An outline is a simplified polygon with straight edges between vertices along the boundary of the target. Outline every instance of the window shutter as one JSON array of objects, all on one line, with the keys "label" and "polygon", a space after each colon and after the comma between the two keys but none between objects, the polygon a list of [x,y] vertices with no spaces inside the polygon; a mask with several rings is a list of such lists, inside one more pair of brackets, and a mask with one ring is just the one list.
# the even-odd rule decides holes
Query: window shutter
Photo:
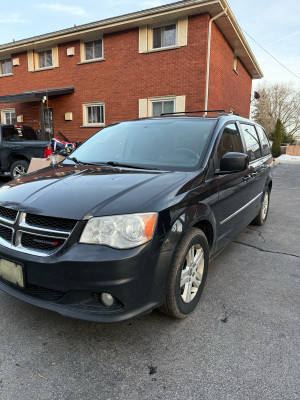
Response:
[{"label": "window shutter", "polygon": [[58,46],[54,46],[52,49],[52,63],[53,67],[57,67],[59,66],[58,53]]},{"label": "window shutter", "polygon": [[186,96],[184,95],[182,96],[176,96],[176,102],[175,106],[176,112],[183,112],[187,111],[185,109],[185,104]]},{"label": "window shutter", "polygon": [[139,99],[139,118],[144,118],[148,117],[148,113],[147,104],[148,103],[147,99]]},{"label": "window shutter", "polygon": [[28,68],[28,71],[34,71],[34,56],[33,51],[27,51]]},{"label": "window shutter", "polygon": [[188,17],[183,17],[185,18],[180,18],[178,21],[178,42],[178,46],[185,46],[187,45],[188,27]]},{"label": "window shutter", "polygon": [[147,51],[148,50],[147,45],[147,26],[141,26],[139,29],[139,53],[142,53]]}]

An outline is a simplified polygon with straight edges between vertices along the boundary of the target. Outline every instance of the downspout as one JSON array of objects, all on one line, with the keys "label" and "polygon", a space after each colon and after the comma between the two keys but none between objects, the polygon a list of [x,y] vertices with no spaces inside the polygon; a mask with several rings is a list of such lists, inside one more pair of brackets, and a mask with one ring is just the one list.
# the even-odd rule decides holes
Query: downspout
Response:
[{"label": "downspout", "polygon": [[[213,22],[227,12],[227,6],[223,11],[214,17],[209,20],[208,39],[207,57],[206,76],[206,80],[205,99],[205,103],[204,110],[207,110],[208,104],[209,85],[210,65],[211,44],[211,32],[212,22]],[[207,112],[205,112],[204,115],[205,117],[207,114]]]}]

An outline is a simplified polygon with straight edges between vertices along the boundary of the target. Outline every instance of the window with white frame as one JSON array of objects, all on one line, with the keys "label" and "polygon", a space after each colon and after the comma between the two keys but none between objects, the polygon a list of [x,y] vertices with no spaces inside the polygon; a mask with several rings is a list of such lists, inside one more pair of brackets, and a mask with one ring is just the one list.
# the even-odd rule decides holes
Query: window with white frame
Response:
[{"label": "window with white frame", "polygon": [[0,74],[3,75],[12,74],[12,63],[10,58],[8,59],[0,60],[0,66],[1,66],[0,70]]},{"label": "window with white frame", "polygon": [[155,116],[158,116],[165,113],[178,113],[185,112],[186,96],[182,95],[177,96],[175,95],[164,95],[166,96],[148,97],[150,98],[139,99],[138,108],[139,106],[139,118],[143,118]]},{"label": "window with white frame", "polygon": [[175,99],[169,99],[165,100],[155,100],[151,101],[151,116],[155,117],[156,116],[160,116],[161,114],[168,113],[174,113],[175,111]]},{"label": "window with white frame", "polygon": [[41,51],[37,53],[38,63],[38,68],[43,68],[52,67],[53,65],[52,55],[52,51],[50,48],[49,50]]},{"label": "window with white frame", "polygon": [[171,25],[167,25],[153,28],[152,33],[152,37],[153,41],[152,45],[153,49],[174,46],[176,45],[176,24],[169,24]]},{"label": "window with white frame", "polygon": [[188,17],[182,17],[174,21],[169,21],[159,25],[145,25],[139,27],[139,53],[157,52],[165,50],[169,50],[178,48],[183,46],[187,46],[188,42]]},{"label": "window with white frame", "polygon": [[54,68],[59,66],[58,49],[58,45],[56,45],[49,49],[27,50],[28,70],[31,72],[37,71],[50,68],[48,69]]},{"label": "window with white frame", "polygon": [[104,110],[104,103],[87,103],[83,105],[83,122],[84,126],[103,125],[104,125],[105,121]]},{"label": "window with white frame", "polygon": [[5,109],[1,110],[1,122],[4,124],[12,124],[16,123],[16,116],[15,109]]},{"label": "window with white frame", "polygon": [[99,40],[89,41],[84,43],[85,53],[85,60],[89,60],[100,59],[103,57],[102,44],[103,46],[102,39],[97,39]]}]

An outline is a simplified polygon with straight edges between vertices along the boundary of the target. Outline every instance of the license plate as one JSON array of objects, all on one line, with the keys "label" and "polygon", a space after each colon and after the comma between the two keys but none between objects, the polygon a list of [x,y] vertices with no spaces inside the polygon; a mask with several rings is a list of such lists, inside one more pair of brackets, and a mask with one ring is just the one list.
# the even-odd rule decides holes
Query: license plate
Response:
[{"label": "license plate", "polygon": [[23,269],[22,265],[17,264],[13,262],[8,261],[4,259],[0,259],[0,278],[1,278],[14,284],[21,287],[24,287]]}]

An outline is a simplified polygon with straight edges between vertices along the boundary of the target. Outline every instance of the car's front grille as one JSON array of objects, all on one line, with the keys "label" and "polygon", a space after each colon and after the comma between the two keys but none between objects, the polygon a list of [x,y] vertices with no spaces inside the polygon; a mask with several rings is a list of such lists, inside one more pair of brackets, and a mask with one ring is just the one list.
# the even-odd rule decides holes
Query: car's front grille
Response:
[{"label": "car's front grille", "polygon": [[41,250],[48,250],[52,251],[56,250],[62,246],[64,244],[65,240],[61,239],[45,237],[38,235],[34,235],[26,233],[22,233],[21,240],[21,245],[26,248],[29,248]]},{"label": "car's front grille", "polygon": [[41,227],[47,229],[52,229],[62,231],[71,231],[74,227],[77,221],[76,220],[61,218],[52,217],[36,215],[28,213],[26,215],[26,223],[31,226]]},{"label": "car's front grille", "polygon": [[15,210],[14,210],[0,206],[0,219],[1,217],[3,218],[11,221],[15,221],[18,212]]},{"label": "car's front grille", "polygon": [[4,226],[0,225],[0,238],[4,239],[5,241],[10,242],[12,241],[12,234],[13,232],[11,228],[8,228]]},{"label": "car's front grille", "polygon": [[30,213],[19,212],[0,206],[0,245],[12,248],[14,248],[19,251],[40,256],[49,256],[63,247],[73,230],[77,222],[76,220],[61,218],[37,215]]},{"label": "car's front grille", "polygon": [[25,294],[32,297],[37,298],[48,301],[52,301],[54,302],[59,300],[66,294],[63,292],[54,290],[38,286],[31,284],[27,284],[25,288],[20,290],[21,291]]}]

